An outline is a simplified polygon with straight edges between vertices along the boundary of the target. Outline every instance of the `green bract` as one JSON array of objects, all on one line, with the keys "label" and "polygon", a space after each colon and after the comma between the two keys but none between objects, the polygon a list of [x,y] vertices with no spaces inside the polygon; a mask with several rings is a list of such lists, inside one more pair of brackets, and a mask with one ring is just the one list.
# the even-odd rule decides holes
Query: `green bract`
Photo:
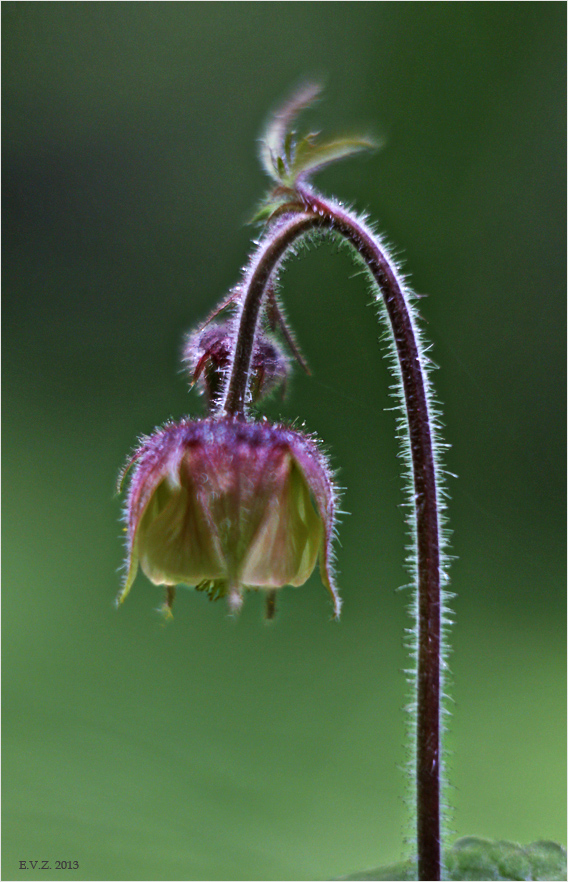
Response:
[{"label": "green bract", "polygon": [[292,189],[300,179],[304,180],[329,163],[348,157],[363,150],[375,149],[378,145],[376,141],[370,137],[358,135],[348,135],[325,142],[318,142],[316,133],[309,133],[298,140],[291,127],[296,116],[315,101],[322,88],[317,84],[308,83],[300,88],[294,95],[271,119],[261,142],[260,157],[265,170],[279,186]]}]

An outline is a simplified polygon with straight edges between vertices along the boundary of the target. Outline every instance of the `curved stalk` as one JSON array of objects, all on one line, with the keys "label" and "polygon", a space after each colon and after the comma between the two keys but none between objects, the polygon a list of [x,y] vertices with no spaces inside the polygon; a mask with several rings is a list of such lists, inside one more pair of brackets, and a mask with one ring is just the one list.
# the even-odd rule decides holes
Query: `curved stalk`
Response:
[{"label": "curved stalk", "polygon": [[310,230],[319,225],[321,218],[311,212],[301,212],[286,216],[265,240],[260,244],[258,252],[252,257],[250,265],[243,281],[240,314],[238,318],[238,327],[229,375],[224,398],[220,406],[220,414],[244,418],[249,380],[250,364],[253,350],[258,318],[263,297],[269,281],[280,261],[295,240],[307,234]]},{"label": "curved stalk", "polygon": [[413,487],[412,500],[414,513],[413,534],[416,555],[417,581],[416,755],[415,762],[416,787],[418,875],[419,880],[439,880],[441,876],[440,823],[440,784],[441,620],[440,510],[433,439],[432,417],[428,402],[428,385],[424,362],[405,289],[383,247],[366,224],[338,204],[323,198],[306,187],[296,187],[300,201],[289,205],[290,210],[273,223],[252,258],[243,280],[241,304],[233,356],[224,398],[219,407],[219,416],[244,417],[250,364],[258,318],[266,285],[286,253],[297,240],[315,230],[330,232],[348,241],[362,260],[380,291],[389,320],[400,372],[409,442]]}]

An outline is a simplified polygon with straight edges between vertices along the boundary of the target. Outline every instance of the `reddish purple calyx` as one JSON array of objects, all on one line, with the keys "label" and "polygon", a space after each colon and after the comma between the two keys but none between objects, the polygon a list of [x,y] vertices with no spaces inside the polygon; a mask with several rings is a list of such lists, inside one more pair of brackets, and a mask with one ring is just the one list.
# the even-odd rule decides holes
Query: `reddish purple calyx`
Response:
[{"label": "reddish purple calyx", "polygon": [[[143,441],[126,468],[132,468],[125,513],[127,525],[127,576],[117,601],[120,605],[128,594],[139,566],[153,583],[171,588],[181,583],[208,592],[212,598],[226,596],[233,611],[239,609],[246,589],[259,589],[271,592],[286,585],[299,586],[307,581],[319,557],[321,579],[332,598],[335,618],[339,616],[340,600],[333,576],[332,555],[336,495],[327,459],[313,438],[286,427],[224,418],[170,423]],[[174,596],[168,591],[168,609]]]}]

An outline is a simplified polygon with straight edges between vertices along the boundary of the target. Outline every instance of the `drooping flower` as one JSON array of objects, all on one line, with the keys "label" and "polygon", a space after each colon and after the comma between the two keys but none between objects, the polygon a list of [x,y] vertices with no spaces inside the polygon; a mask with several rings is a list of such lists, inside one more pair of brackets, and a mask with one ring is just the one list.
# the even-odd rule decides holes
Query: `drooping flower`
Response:
[{"label": "drooping flower", "polygon": [[127,573],[117,604],[126,599],[139,567],[154,584],[167,586],[165,612],[172,606],[176,585],[181,584],[208,592],[211,598],[226,596],[233,612],[240,608],[245,589],[266,590],[268,615],[274,607],[274,590],[286,585],[299,586],[308,580],[319,556],[321,579],[332,598],[335,618],[339,616],[340,602],[332,572],[332,543],[335,519],[335,491],[327,461],[316,441],[306,435],[283,426],[226,418],[170,423],[143,441],[124,471],[132,470],[125,514],[127,525]]}]

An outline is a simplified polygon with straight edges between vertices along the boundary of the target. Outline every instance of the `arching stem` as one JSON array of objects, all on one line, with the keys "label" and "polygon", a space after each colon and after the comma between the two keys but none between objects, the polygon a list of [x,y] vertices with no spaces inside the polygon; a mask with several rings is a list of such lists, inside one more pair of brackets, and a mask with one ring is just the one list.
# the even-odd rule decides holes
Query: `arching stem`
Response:
[{"label": "arching stem", "polygon": [[344,208],[304,188],[298,188],[299,202],[273,223],[252,258],[243,282],[241,307],[231,369],[218,415],[244,417],[250,365],[258,318],[266,285],[283,257],[296,240],[315,230],[328,231],[347,240],[364,262],[381,292],[390,323],[400,369],[411,454],[418,592],[417,615],[418,620],[416,690],[417,711],[416,726],[416,785],[418,876],[421,881],[441,879],[440,814],[441,584],[439,511],[432,429],[427,394],[427,380],[411,311],[396,269],[369,228]]},{"label": "arching stem", "polygon": [[244,418],[249,377],[250,366],[261,303],[268,283],[273,272],[289,247],[300,237],[319,225],[320,218],[311,213],[301,212],[286,216],[261,244],[257,252],[253,257],[242,286],[243,292],[231,368],[224,399],[221,404],[219,412],[224,415]]}]

